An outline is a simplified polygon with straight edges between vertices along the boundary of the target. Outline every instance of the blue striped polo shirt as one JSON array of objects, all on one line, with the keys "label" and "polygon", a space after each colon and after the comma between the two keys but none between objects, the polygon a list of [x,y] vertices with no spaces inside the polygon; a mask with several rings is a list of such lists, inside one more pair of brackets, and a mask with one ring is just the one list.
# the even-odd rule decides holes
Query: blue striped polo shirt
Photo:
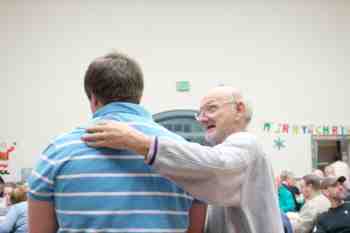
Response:
[{"label": "blue striped polo shirt", "polygon": [[[55,208],[60,232],[89,232],[93,233],[100,232],[111,232],[146,233],[186,232],[189,222],[188,213],[192,204],[193,198],[172,182],[156,173],[148,166],[144,164],[143,157],[127,150],[115,150],[104,148],[90,148],[80,138],[87,131],[85,126],[76,128],[71,132],[55,139],[43,152],[37,165],[29,179],[29,198],[36,200],[52,202]],[[113,102],[96,111],[90,124],[94,123],[100,120],[112,120],[128,122],[139,130],[149,135],[170,137],[179,140],[183,139],[154,122],[151,115],[139,105],[121,102]]]}]

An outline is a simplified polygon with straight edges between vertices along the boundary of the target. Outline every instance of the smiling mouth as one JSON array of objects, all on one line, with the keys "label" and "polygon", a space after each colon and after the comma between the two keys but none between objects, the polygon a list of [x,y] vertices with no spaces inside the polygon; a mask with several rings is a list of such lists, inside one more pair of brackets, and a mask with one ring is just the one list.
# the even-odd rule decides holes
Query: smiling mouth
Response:
[{"label": "smiling mouth", "polygon": [[207,128],[208,131],[213,129],[217,126],[213,125],[208,125]]}]

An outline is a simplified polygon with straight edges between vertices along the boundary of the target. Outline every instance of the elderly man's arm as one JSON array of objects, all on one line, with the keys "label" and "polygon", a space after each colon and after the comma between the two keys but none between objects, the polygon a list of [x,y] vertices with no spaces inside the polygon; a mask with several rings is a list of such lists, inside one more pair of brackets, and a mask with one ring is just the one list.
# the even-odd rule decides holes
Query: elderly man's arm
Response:
[{"label": "elderly man's arm", "polygon": [[53,233],[57,232],[58,226],[56,218],[56,216],[53,204],[51,202],[34,200],[29,198],[28,203],[28,217],[29,233]]},{"label": "elderly man's arm", "polygon": [[152,138],[141,133],[133,129],[124,123],[113,122],[109,122],[102,125],[95,126],[87,130],[93,134],[82,137],[90,146],[131,149],[137,153],[145,156],[146,160],[155,170],[173,180],[194,196],[206,201],[211,204],[216,204],[225,206],[237,204],[240,200],[241,186],[249,164],[253,161],[256,149],[255,140],[250,137],[245,137],[235,136],[232,140],[228,140],[221,144],[214,147],[203,146],[196,143],[182,142],[160,138]]},{"label": "elderly man's arm", "polygon": [[138,154],[145,156],[146,159],[152,144],[152,138],[134,129],[125,123],[108,121],[109,122],[101,122],[94,126],[88,128],[87,131],[89,134],[83,136],[82,138],[89,146],[98,147],[106,147],[116,149],[127,149],[132,150]]},{"label": "elderly man's arm", "polygon": [[248,171],[248,166],[253,160],[250,159],[251,156],[247,150],[241,148],[237,145],[226,143],[213,147],[202,146],[196,143],[180,142],[159,138],[154,154],[149,156],[148,161],[156,171],[174,181],[197,198],[204,200],[210,204],[224,206],[234,206],[238,204],[240,200],[241,190],[244,179]]}]

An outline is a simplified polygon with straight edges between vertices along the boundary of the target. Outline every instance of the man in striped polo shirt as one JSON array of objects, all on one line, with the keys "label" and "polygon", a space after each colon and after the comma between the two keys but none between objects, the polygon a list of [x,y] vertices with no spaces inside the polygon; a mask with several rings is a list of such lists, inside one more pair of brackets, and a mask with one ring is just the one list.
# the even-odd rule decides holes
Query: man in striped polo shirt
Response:
[{"label": "man in striped polo shirt", "polygon": [[[163,136],[177,140],[184,140],[152,121],[152,115],[139,105],[143,90],[143,77],[141,69],[135,61],[120,53],[112,53],[103,57],[95,59],[89,66],[85,76],[85,90],[90,102],[93,118],[91,122],[55,139],[43,152],[38,163],[29,180],[29,233],[78,232],[126,232],[130,233],[155,232],[163,233],[180,232],[202,232],[205,217],[205,206],[198,202],[194,202],[192,197],[169,180],[154,172],[153,169],[144,164],[143,157],[127,150],[99,149],[88,147],[80,138],[86,131],[86,126],[104,120],[112,120],[130,123],[134,127],[148,135]],[[196,217],[195,223],[189,213]]]}]

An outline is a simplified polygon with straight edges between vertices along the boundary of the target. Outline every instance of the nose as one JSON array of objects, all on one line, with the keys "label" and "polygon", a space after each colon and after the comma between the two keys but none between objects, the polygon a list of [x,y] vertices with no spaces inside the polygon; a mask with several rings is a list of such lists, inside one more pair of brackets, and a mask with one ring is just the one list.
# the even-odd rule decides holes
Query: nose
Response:
[{"label": "nose", "polygon": [[206,116],[202,116],[197,119],[197,120],[204,129],[207,128],[208,124],[209,126],[209,121],[210,121],[208,117]]},{"label": "nose", "polygon": [[195,118],[196,120],[201,123],[209,121],[208,120],[208,119],[207,115],[203,112],[200,113],[195,116]]}]

